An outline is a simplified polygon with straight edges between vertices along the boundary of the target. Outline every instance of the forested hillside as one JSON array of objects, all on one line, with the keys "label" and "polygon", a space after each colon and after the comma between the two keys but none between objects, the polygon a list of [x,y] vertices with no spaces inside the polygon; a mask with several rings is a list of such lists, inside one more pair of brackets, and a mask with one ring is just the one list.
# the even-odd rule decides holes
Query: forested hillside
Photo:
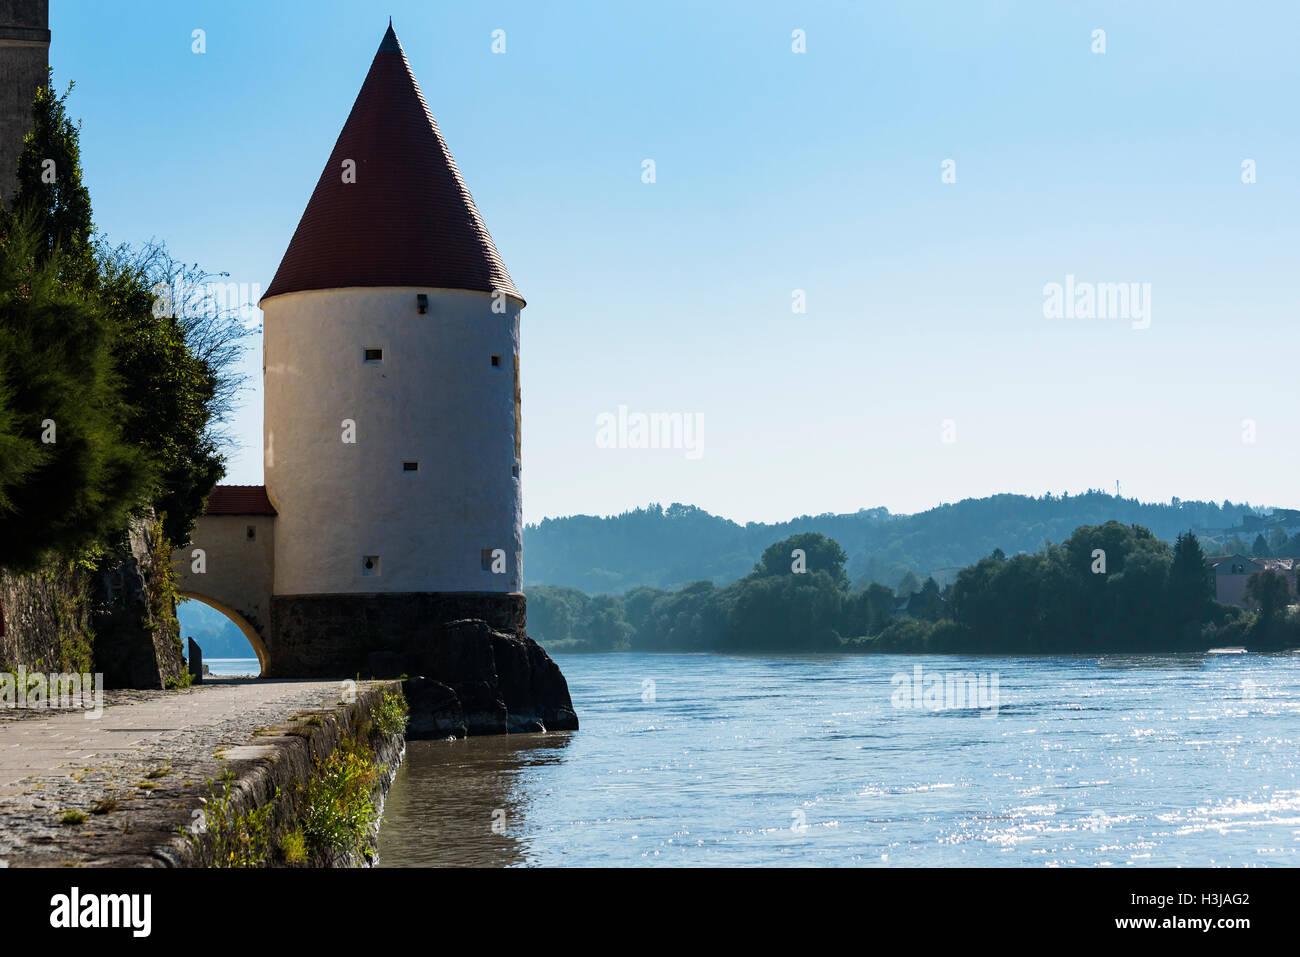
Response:
[{"label": "forested hillside", "polygon": [[1085,494],[1035,497],[1005,494],[944,505],[914,515],[892,515],[881,507],[848,514],[804,516],[780,523],[736,523],[687,505],[652,506],[605,518],[582,515],[545,520],[524,530],[526,586],[565,585],[590,594],[616,594],[638,586],[672,589],[699,579],[725,585],[750,573],[766,546],[796,533],[817,532],[837,540],[849,555],[847,574],[856,587],[874,581],[896,587],[910,570],[920,582],[934,573],[971,564],[999,549],[1010,555],[1063,541],[1077,527],[1114,521],[1148,527],[1158,538],[1172,543],[1179,533],[1193,528],[1210,551],[1237,546],[1249,552],[1254,533],[1235,543],[1207,531],[1242,525],[1242,515],[1259,512],[1245,504],[1195,502],[1145,503],[1093,490]]}]

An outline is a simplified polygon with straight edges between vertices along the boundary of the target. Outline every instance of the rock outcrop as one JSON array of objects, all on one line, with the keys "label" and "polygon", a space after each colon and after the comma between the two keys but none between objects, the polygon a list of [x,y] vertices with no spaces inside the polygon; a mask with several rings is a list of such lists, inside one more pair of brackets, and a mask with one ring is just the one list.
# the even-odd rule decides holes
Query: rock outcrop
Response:
[{"label": "rock outcrop", "polygon": [[151,515],[141,520],[133,520],[127,532],[101,564],[93,580],[92,613],[95,670],[104,674],[106,686],[111,688],[162,689],[180,680],[186,669],[177,625],[168,600],[159,593],[160,585],[154,567],[156,558],[151,547],[154,520]]},{"label": "rock outcrop", "polygon": [[531,638],[496,631],[480,619],[464,619],[443,624],[425,655],[423,675],[406,679],[404,690],[411,712],[407,735],[410,739],[578,729],[578,722],[563,673],[545,651]]}]

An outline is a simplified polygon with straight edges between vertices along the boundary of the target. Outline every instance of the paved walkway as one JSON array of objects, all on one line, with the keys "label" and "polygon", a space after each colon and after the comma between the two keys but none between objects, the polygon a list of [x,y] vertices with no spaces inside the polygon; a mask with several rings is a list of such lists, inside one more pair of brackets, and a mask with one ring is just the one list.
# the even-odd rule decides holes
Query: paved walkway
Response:
[{"label": "paved walkway", "polygon": [[[81,710],[64,711],[0,709],[0,866],[139,863],[151,847],[176,834],[218,778],[258,735],[282,726],[299,713],[335,709],[344,693],[340,682],[208,678],[202,685],[182,691],[107,691],[102,717],[89,721]],[[68,811],[86,815],[83,822],[74,822]]]}]

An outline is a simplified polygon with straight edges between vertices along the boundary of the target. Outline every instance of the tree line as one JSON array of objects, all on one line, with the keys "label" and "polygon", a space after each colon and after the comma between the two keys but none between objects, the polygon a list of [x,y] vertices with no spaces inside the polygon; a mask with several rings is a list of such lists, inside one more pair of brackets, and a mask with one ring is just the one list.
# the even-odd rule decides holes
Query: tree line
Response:
[{"label": "tree line", "polygon": [[850,651],[1037,654],[1203,651],[1216,646],[1239,645],[1261,650],[1300,646],[1300,621],[1289,607],[1290,595],[1285,579],[1264,571],[1248,581],[1248,595],[1259,607],[1253,613],[1217,602],[1200,541],[1190,532],[1179,535],[1172,547],[1143,526],[1112,522],[1077,528],[1063,543],[1009,557],[1000,550],[961,570],[947,589],[928,579],[918,591],[904,596],[879,583],[853,588],[845,571],[847,555],[837,542],[819,533],[800,533],[769,546],[748,575],[725,587],[701,580],[672,591],[642,586],[618,595],[589,595],[564,585],[529,588],[529,632],[552,651],[795,652]]}]

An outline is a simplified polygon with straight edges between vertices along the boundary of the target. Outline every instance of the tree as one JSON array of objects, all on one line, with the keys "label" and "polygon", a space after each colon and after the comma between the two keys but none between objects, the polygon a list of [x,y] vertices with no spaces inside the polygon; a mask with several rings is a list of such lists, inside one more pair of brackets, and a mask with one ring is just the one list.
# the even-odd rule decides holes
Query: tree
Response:
[{"label": "tree", "polygon": [[651,613],[655,623],[654,644],[641,646],[647,650],[674,651],[703,651],[720,647],[727,623],[727,601],[711,581],[695,581],[655,601]]},{"label": "tree", "polygon": [[1214,596],[1214,587],[1206,568],[1206,558],[1195,535],[1189,531],[1179,535],[1175,543],[1169,574],[1169,588],[1173,614],[1178,621],[1196,621],[1201,620]]},{"label": "tree", "polygon": [[754,574],[730,586],[722,593],[720,606],[727,611],[725,646],[728,650],[838,650],[840,643],[837,628],[843,619],[844,592],[825,569],[805,574],[779,576]]},{"label": "tree", "polygon": [[896,604],[893,590],[884,585],[873,582],[846,602],[845,609],[845,619],[842,630],[845,635],[857,637],[875,635],[882,631],[895,616]]},{"label": "tree", "polygon": [[89,193],[82,183],[78,127],[67,115],[66,101],[74,86],[71,82],[62,96],[54,93],[53,72],[51,68],[47,74],[47,84],[37,90],[32,106],[33,127],[24,140],[24,149],[18,160],[18,187],[9,211],[10,215],[23,211],[32,217],[31,227],[37,239],[32,253],[39,265],[60,253],[61,278],[85,282],[93,276],[95,266],[92,247],[93,228]]},{"label": "tree", "polygon": [[933,577],[928,577],[919,590],[913,594],[908,607],[909,614],[920,619],[930,621],[936,621],[943,617],[946,603],[941,596],[937,583]]},{"label": "tree", "polygon": [[805,572],[825,572],[838,587],[847,587],[848,581],[844,566],[849,557],[837,542],[820,533],[808,532],[791,536],[768,547],[762,554],[760,561],[754,568],[755,573],[762,576],[787,575],[792,573],[796,549],[804,553],[803,563]]},{"label": "tree", "polygon": [[642,647],[642,642],[649,632],[655,602],[666,594],[664,591],[646,586],[640,586],[627,592],[623,596],[624,614],[627,622],[634,629],[634,635],[631,641],[634,648]]},{"label": "tree", "polygon": [[35,263],[57,262],[59,280],[82,289],[87,300],[95,302],[106,320],[113,368],[121,389],[117,418],[122,438],[140,452],[152,481],[140,499],[164,517],[164,535],[174,545],[185,543],[208,493],[225,472],[219,423],[243,380],[233,371],[242,351],[239,343],[245,332],[230,310],[222,311],[200,287],[209,276],[196,267],[179,267],[160,244],[151,243],[138,253],[125,246],[110,248],[95,240],[90,197],[81,180],[79,130],[67,115],[66,102],[73,85],[61,96],[55,95],[52,82],[38,91],[33,103],[33,126],[18,162],[18,184],[13,209],[2,217],[12,227],[20,220],[30,223]]},{"label": "tree", "polygon": [[1245,597],[1259,606],[1259,619],[1261,626],[1266,626],[1276,616],[1286,608],[1290,597],[1290,589],[1285,577],[1265,568],[1252,574],[1246,580]]},{"label": "tree", "polygon": [[24,430],[21,425],[22,418],[14,405],[12,390],[6,384],[0,370],[0,524],[6,513],[12,512],[14,505],[9,496],[10,491],[22,484],[44,459],[44,450],[30,440],[30,428]]},{"label": "tree", "polygon": [[529,632],[543,644],[552,644],[559,641],[580,637],[576,632],[590,599],[580,591],[562,586],[543,586],[530,587],[528,594]]},{"label": "tree", "polygon": [[71,270],[60,247],[42,259],[43,239],[26,217],[9,217],[8,230],[0,239],[0,382],[5,390],[3,418],[11,422],[4,444],[14,451],[20,467],[0,469],[10,473],[0,491],[5,508],[0,517],[0,566],[19,572],[35,568],[49,550],[73,553],[103,541],[122,528],[154,477],[150,461],[125,438],[122,423],[127,417],[111,352],[116,333],[102,305],[82,288],[65,280]]},{"label": "tree", "polygon": [[[154,306],[155,314],[175,319],[187,348],[197,360],[205,365],[213,377],[213,394],[207,405],[213,425],[225,419],[233,410],[233,401],[246,383],[246,377],[238,370],[247,338],[254,330],[240,321],[238,305],[220,299],[215,293],[230,274],[208,272],[197,264],[185,264],[175,259],[162,243],[150,242],[136,252],[120,246],[112,256],[146,279],[157,297]],[[218,448],[224,449],[228,443],[224,433],[213,431],[213,438]]]},{"label": "tree", "polygon": [[581,633],[594,647],[602,650],[621,651],[627,650],[634,630],[625,620],[622,602],[617,597],[606,595],[599,595],[592,598],[588,604],[584,618],[580,625]]},{"label": "tree", "polygon": [[1267,542],[1262,534],[1257,535],[1252,547],[1252,557],[1271,557],[1271,552]]},{"label": "tree", "polygon": [[212,430],[218,385],[216,371],[187,347],[181,322],[166,310],[156,308],[157,301],[146,274],[135,261],[119,250],[101,260],[99,294],[112,318],[116,333],[113,349],[116,365],[125,387],[124,399],[129,410],[123,424],[125,436],[156,464],[157,481],[150,490],[151,505],[163,519],[163,534],[174,546],[186,543],[210,491],[224,473],[224,459]]}]

